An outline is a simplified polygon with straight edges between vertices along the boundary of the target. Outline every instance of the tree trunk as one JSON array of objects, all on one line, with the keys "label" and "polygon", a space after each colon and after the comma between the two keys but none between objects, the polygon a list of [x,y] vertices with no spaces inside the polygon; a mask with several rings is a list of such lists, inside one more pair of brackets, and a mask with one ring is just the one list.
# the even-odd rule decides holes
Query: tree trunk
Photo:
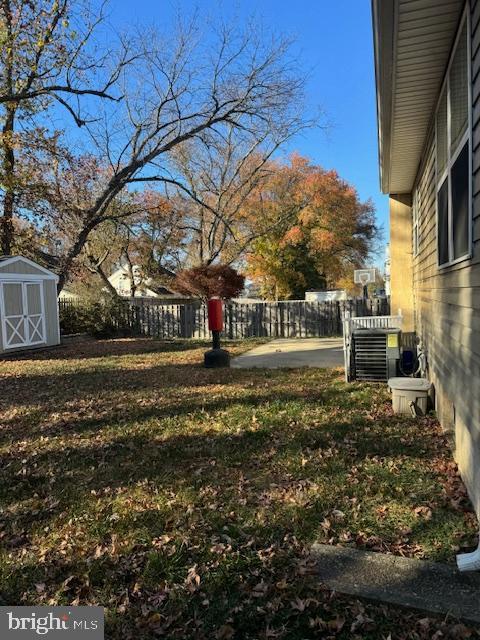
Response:
[{"label": "tree trunk", "polygon": [[[0,143],[3,153],[3,161],[2,165],[5,196],[3,204],[3,212],[0,225],[0,250],[2,254],[7,255],[11,254],[14,237],[14,227],[13,223],[15,191],[14,185],[15,175],[15,158],[13,137],[15,125],[16,105],[12,103],[6,103],[4,124],[2,128],[2,138]],[[3,0],[2,7],[4,13],[6,37],[4,45],[6,51],[4,85],[7,95],[11,95],[14,87],[13,79],[14,49],[12,26],[13,16],[9,0]]]},{"label": "tree trunk", "polygon": [[59,278],[57,286],[57,294],[60,294],[66,282],[74,261],[81,252],[87,241],[89,235],[92,230],[99,222],[95,221],[84,227],[79,234],[78,238],[65,257],[61,262],[61,269],[59,273]]},{"label": "tree trunk", "polygon": [[112,285],[103,269],[100,264],[95,267],[95,271],[100,277],[111,294],[116,298],[120,299],[120,297],[117,291],[113,285]]},{"label": "tree trunk", "polygon": [[[108,249],[105,253],[103,258],[97,258],[93,255],[87,252],[87,258],[91,266],[87,266],[90,272],[99,276],[112,296],[119,299],[120,297],[117,291],[110,281],[109,281],[108,277],[102,267],[103,262],[108,255]],[[85,246],[88,247],[88,243],[85,243]]]},{"label": "tree trunk", "polygon": [[134,298],[136,293],[137,287],[135,281],[133,269],[133,265],[130,259],[130,257],[127,249],[124,250],[124,254],[127,264],[128,271],[130,282],[130,295],[133,299]]},{"label": "tree trunk", "polygon": [[5,194],[4,199],[0,230],[0,246],[2,255],[7,255],[11,254],[14,237],[14,223],[13,225],[15,189],[14,191],[15,169],[15,157],[13,143],[13,137],[15,117],[15,107],[8,105],[6,111],[5,121],[2,130],[3,164],[3,177]]}]

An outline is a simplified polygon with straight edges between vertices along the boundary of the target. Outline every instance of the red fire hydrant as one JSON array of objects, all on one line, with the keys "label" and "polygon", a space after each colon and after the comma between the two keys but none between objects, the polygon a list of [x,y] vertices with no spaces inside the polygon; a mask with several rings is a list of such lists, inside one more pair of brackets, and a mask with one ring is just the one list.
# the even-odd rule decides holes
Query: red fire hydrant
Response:
[{"label": "red fire hydrant", "polygon": [[220,344],[220,334],[223,329],[223,308],[222,299],[214,298],[207,301],[208,321],[209,330],[212,332],[212,349],[208,351],[204,354],[204,361],[205,367],[213,368],[214,367],[228,367],[230,364],[230,356],[228,351],[221,349]]}]

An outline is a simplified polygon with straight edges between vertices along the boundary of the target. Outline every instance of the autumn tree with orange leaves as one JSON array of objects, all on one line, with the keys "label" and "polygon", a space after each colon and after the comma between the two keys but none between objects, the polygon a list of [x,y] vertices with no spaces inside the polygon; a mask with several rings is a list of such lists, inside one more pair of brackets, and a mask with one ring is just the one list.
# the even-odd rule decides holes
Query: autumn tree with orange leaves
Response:
[{"label": "autumn tree with orange leaves", "polygon": [[276,164],[269,180],[252,194],[246,206],[252,220],[260,220],[262,225],[268,224],[270,230],[262,234],[253,243],[247,258],[247,269],[249,277],[259,284],[266,298],[303,298],[305,290],[331,288],[352,273],[353,269],[364,266],[374,247],[379,231],[375,223],[374,207],[371,201],[361,202],[355,189],[332,170],[328,171],[311,163],[308,159],[294,154],[288,164]]}]

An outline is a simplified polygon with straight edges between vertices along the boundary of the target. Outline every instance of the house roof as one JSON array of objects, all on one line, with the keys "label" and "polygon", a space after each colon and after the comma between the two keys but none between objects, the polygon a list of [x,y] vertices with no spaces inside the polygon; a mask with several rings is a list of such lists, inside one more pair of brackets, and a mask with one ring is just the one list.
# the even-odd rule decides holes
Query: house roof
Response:
[{"label": "house roof", "polygon": [[380,177],[381,190],[385,193],[411,193],[427,134],[432,121],[433,112],[438,98],[455,35],[466,0],[372,0],[379,149]]},{"label": "house roof", "polygon": [[[129,273],[128,265],[122,264],[116,269],[112,273],[109,277],[111,278],[119,273],[122,273],[128,275]],[[165,267],[158,265],[159,272],[168,277],[174,278],[176,274],[172,271]],[[134,263],[133,268],[137,268],[140,266]]]}]

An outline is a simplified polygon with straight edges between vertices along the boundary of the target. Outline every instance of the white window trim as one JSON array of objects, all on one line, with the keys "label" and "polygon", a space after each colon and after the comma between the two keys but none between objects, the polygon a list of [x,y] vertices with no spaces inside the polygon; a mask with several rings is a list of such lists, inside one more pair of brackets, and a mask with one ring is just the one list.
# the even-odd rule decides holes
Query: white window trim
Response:
[{"label": "white window trim", "polygon": [[[435,189],[436,234],[437,268],[442,270],[472,258],[473,252],[473,223],[472,188],[472,98],[471,65],[471,37],[470,14],[470,2],[467,1],[455,38],[454,43],[445,74],[435,112],[435,178],[436,182]],[[440,264],[439,239],[438,193],[451,172],[452,167],[468,140],[469,170],[468,195],[468,213],[469,217],[468,232],[468,249],[467,254]],[[468,107],[467,129],[458,144],[454,153],[450,157],[450,141],[451,137],[450,126],[450,99],[449,74],[458,43],[465,23],[467,28],[467,61]],[[447,95],[447,165],[442,174],[438,176],[437,159],[438,138],[437,125],[437,118],[439,106],[445,90]],[[449,256],[454,256],[452,213],[451,180],[448,180],[448,212]]]}]

